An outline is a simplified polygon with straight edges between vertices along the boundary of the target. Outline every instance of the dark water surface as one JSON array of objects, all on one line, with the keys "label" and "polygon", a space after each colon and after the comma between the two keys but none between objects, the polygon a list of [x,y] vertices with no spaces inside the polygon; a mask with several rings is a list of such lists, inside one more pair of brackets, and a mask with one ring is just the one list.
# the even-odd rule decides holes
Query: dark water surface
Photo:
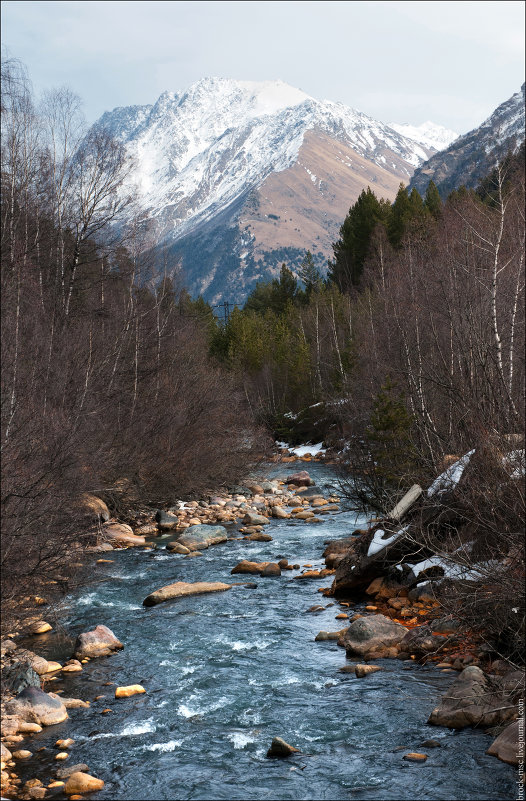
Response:
[{"label": "dark water surface", "polygon": [[[82,674],[52,683],[48,689],[64,688],[64,694],[92,701],[90,709],[70,710],[70,719],[31,738],[30,750],[48,746],[36,758],[42,760],[39,774],[33,761],[20,769],[47,782],[62,765],[83,762],[107,784],[95,799],[400,799],[514,799],[515,770],[484,753],[492,740],[486,733],[470,730],[456,732],[426,725],[428,714],[456,675],[391,659],[379,662],[386,670],[361,680],[337,670],[346,663],[345,652],[333,642],[313,642],[319,630],[336,630],[346,623],[334,619],[340,608],[316,591],[333,579],[294,580],[297,571],[285,571],[280,578],[230,576],[230,571],[242,558],[274,561],[283,556],[292,562],[322,567],[323,540],[345,536],[365,521],[348,512],[325,517],[319,525],[274,520],[266,529],[275,539],[267,543],[240,541],[214,546],[196,558],[132,549],[108,554],[112,564],[94,566],[94,575],[110,579],[91,586],[68,600],[65,628],[73,636],[100,623],[108,625],[126,646],[122,653],[87,663]],[[232,581],[256,581],[257,589],[236,587],[226,592],[189,598],[146,609],[141,602],[152,590],[176,580]],[[272,739],[277,734],[303,752],[287,760],[267,760],[265,755]],[[68,763],[53,763],[55,741],[62,736],[76,739]],[[120,685],[141,683],[148,693],[116,701],[110,681]],[[307,467],[321,488],[335,478],[328,467],[314,464]],[[422,750],[430,756],[425,764],[404,762],[403,753]],[[47,639],[49,657],[68,658],[72,652],[59,653],[55,639]],[[422,741],[431,738],[441,741],[441,748],[422,749]],[[319,602],[327,607],[321,613],[307,614],[306,609]],[[273,469],[280,476],[299,468],[293,464]]]}]

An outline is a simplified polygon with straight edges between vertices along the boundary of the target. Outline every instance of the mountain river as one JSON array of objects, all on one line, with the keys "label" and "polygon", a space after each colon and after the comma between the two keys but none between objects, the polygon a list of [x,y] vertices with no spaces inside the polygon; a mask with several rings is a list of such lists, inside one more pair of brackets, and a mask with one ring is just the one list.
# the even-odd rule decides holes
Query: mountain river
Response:
[{"label": "mountain river", "polygon": [[[46,783],[53,779],[57,766],[85,762],[92,773],[106,782],[96,799],[416,799],[514,799],[516,770],[484,753],[493,738],[477,730],[454,731],[426,725],[428,714],[456,676],[431,667],[395,660],[380,660],[384,671],[362,679],[338,671],[346,662],[345,652],[333,641],[313,642],[318,630],[339,630],[345,622],[334,618],[343,609],[316,591],[330,584],[333,578],[294,580],[299,571],[284,571],[279,579],[229,574],[240,559],[275,561],[284,556],[291,562],[322,567],[323,540],[341,538],[366,521],[342,507],[342,512],[326,516],[320,524],[274,520],[264,529],[274,537],[272,542],[231,541],[207,549],[201,557],[188,559],[165,551],[162,545],[174,537],[156,538],[157,550],[129,549],[102,555],[114,562],[94,566],[94,583],[67,598],[62,620],[68,639],[56,631],[31,642],[39,654],[58,660],[72,656],[72,637],[101,623],[109,626],[126,647],[111,657],[89,661],[82,673],[55,681],[47,687],[92,702],[89,709],[69,709],[69,720],[31,737],[30,749],[36,753],[31,765],[19,765],[22,779],[37,775]],[[177,580],[254,581],[258,589],[236,587],[226,592],[187,598],[144,609],[142,601],[154,589]],[[282,760],[265,758],[274,735],[301,749],[301,754]],[[312,463],[307,466],[321,492],[335,485],[335,475],[328,466]],[[70,737],[76,740],[67,763],[54,762],[56,739]],[[146,694],[117,700],[110,682],[118,685],[143,684]],[[268,477],[277,477],[298,470],[298,464],[269,466]],[[429,755],[425,764],[402,760],[408,751],[423,751]],[[432,737],[442,746],[427,750],[421,743]],[[325,606],[322,612],[306,613],[315,603]]]}]

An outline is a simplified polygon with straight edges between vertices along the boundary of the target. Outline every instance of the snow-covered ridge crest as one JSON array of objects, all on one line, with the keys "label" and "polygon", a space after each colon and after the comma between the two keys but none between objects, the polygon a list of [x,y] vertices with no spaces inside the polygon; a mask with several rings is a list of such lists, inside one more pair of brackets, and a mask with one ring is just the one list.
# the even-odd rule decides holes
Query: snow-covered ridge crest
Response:
[{"label": "snow-covered ridge crest", "polygon": [[429,157],[430,149],[389,126],[343,104],[317,100],[280,80],[260,82],[242,81],[214,77],[201,79],[183,92],[163,92],[154,105],[118,108],[104,114],[96,125],[105,128],[126,145],[138,164],[135,181],[140,209],[158,223],[160,233],[175,241],[226,207],[249,190],[260,186],[271,173],[285,170],[295,163],[306,131],[317,130],[348,144],[361,156],[408,181],[414,169]]},{"label": "snow-covered ridge crest", "polygon": [[453,131],[430,121],[427,121],[418,126],[407,124],[390,123],[391,127],[400,134],[421,144],[427,147],[438,151],[447,147],[458,138],[459,135]]}]

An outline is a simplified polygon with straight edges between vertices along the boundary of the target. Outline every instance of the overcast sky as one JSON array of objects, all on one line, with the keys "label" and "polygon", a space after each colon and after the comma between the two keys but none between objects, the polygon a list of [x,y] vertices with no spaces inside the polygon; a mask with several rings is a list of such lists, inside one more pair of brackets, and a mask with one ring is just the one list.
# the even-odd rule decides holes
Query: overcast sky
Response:
[{"label": "overcast sky", "polygon": [[163,90],[178,91],[207,75],[250,80],[281,79],[317,98],[343,102],[383,121],[418,124],[429,119],[463,134],[477,126],[502,102],[519,90],[524,78],[524,2],[304,2],[223,2],[61,1],[5,0],[2,4],[2,42],[10,54],[26,64],[36,92],[65,84],[81,96],[89,122],[116,106],[154,103]]}]

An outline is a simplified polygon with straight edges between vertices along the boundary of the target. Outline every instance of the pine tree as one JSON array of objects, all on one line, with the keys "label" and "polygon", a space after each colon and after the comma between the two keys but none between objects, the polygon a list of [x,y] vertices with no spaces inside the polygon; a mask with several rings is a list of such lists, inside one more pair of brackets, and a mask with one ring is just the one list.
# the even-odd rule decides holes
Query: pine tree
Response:
[{"label": "pine tree", "polygon": [[442,213],[442,202],[436,184],[431,180],[428,185],[425,196],[424,205],[427,210],[435,219],[439,219]]},{"label": "pine tree", "polygon": [[413,216],[413,209],[405,185],[401,183],[395,200],[391,208],[391,213],[388,228],[388,237],[391,244],[396,248],[400,248],[403,237]]},{"label": "pine tree", "polygon": [[299,277],[304,285],[304,299],[307,303],[313,290],[321,286],[322,282],[322,278],[320,273],[314,262],[312,253],[308,250],[300,266],[299,273]]},{"label": "pine tree", "polygon": [[334,259],[329,264],[329,271],[328,278],[339,287],[341,291],[347,292],[354,286],[359,285],[365,261],[367,257],[373,232],[378,224],[386,225],[390,211],[390,204],[383,199],[379,201],[369,187],[362,191],[356,203],[350,208],[349,212],[340,229],[340,239],[333,245]]}]

